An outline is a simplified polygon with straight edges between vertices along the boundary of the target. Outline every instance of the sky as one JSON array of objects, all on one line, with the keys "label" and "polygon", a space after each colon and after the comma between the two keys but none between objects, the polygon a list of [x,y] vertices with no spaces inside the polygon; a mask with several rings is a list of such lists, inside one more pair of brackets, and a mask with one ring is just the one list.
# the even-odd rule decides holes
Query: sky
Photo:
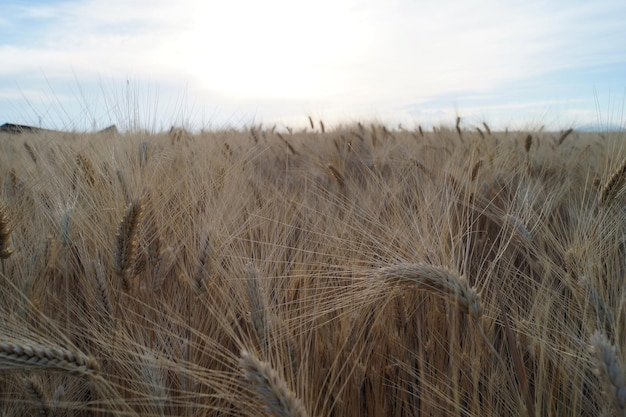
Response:
[{"label": "sky", "polygon": [[121,129],[167,130],[173,125],[194,129],[245,128],[251,126],[304,127],[309,116],[331,127],[358,121],[383,123],[392,128],[454,124],[458,115],[467,128],[486,122],[496,128],[597,129],[626,129],[626,1],[442,0],[263,0],[92,0],[0,1],[0,121],[67,130],[92,131],[115,124]]}]

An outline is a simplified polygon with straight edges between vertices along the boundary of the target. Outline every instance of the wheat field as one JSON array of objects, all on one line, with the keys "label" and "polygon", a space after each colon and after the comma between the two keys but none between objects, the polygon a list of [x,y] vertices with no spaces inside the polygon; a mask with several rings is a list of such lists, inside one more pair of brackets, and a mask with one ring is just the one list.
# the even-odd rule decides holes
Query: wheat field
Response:
[{"label": "wheat field", "polygon": [[626,215],[623,188],[626,181],[626,134],[529,131],[491,131],[488,126],[404,130],[360,123],[331,129],[311,120],[311,129],[286,132],[258,127],[191,134],[179,129],[168,133],[82,134],[47,132],[0,136],[0,412],[2,416],[393,416],[577,416],[626,415],[626,378],[623,365],[626,342]]}]

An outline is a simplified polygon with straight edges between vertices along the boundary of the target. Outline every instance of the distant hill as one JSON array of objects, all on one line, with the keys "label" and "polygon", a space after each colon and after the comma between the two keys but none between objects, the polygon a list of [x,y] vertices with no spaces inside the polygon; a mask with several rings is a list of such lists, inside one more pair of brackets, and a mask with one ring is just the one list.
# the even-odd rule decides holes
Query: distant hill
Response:
[{"label": "distant hill", "polygon": [[[29,133],[46,132],[56,132],[58,133],[63,131],[49,129],[45,129],[37,127],[25,125],[10,123],[6,123],[0,126],[0,132],[12,133],[13,134]],[[119,132],[115,124],[98,131],[100,133],[118,134]]]},{"label": "distant hill", "polygon": [[16,134],[30,132],[34,132],[51,131],[53,130],[46,129],[25,125],[16,124],[10,123],[6,123],[0,126],[0,132],[4,132]]}]

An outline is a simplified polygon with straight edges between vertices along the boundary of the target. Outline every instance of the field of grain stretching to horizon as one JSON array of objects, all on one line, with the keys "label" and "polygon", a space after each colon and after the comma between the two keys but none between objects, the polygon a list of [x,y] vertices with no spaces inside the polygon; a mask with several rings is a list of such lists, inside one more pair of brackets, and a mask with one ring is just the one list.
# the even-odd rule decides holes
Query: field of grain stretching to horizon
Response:
[{"label": "field of grain stretching to horizon", "polygon": [[330,128],[312,119],[310,128],[289,133],[263,128],[201,132],[83,134],[53,132],[0,134],[0,415],[5,416],[316,416],[321,417],[484,416],[579,416],[626,415],[626,332],[626,214],[623,188],[626,181],[626,133],[492,131],[487,126],[405,130],[364,123]]}]

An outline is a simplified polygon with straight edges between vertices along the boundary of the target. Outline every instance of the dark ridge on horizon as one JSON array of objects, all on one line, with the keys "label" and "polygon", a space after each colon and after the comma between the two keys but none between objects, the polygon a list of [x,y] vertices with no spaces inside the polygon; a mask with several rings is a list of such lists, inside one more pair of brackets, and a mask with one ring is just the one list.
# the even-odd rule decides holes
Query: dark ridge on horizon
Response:
[{"label": "dark ridge on horizon", "polygon": [[[10,123],[6,123],[0,126],[0,132],[10,133],[10,134],[33,133],[45,132],[62,133],[66,131],[53,129],[49,129],[20,124]],[[114,124],[103,129],[97,131],[97,133],[110,133],[115,134],[119,133],[117,126]]]},{"label": "dark ridge on horizon", "polygon": [[9,133],[18,134],[26,132],[30,132],[32,133],[48,131],[52,132],[56,132],[58,131],[36,127],[25,125],[10,123],[6,123],[0,126],[0,132],[5,132]]}]

